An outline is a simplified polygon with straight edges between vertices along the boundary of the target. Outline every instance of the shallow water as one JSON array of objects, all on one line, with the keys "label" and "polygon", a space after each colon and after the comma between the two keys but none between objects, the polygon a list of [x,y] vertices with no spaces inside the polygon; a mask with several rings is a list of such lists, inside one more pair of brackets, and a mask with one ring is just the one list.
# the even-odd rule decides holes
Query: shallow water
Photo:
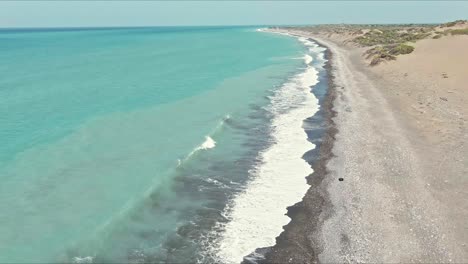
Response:
[{"label": "shallow water", "polygon": [[[0,58],[4,63],[0,66],[3,76],[0,80],[0,204],[0,262],[37,262],[60,261],[91,262],[177,262],[218,260],[223,240],[231,231],[239,235],[244,231],[226,228],[230,222],[235,228],[235,201],[244,193],[248,193],[270,155],[274,145],[291,144],[278,137],[298,136],[299,149],[291,145],[291,161],[304,165],[300,152],[314,147],[307,141],[301,120],[313,114],[317,106],[307,88],[313,81],[294,86],[305,69],[304,52],[317,56],[320,51],[311,51],[294,38],[258,32],[250,28],[143,28],[58,31],[0,31]],[[281,126],[294,125],[294,133],[282,132]],[[296,87],[299,92],[289,91],[284,87]],[[292,94],[291,101],[282,101],[288,94]],[[305,182],[303,174],[295,186]],[[307,173],[305,167],[296,174]],[[298,193],[286,201],[296,200]],[[311,109],[300,107],[310,103]],[[308,71],[314,71],[313,61]],[[290,153],[284,148],[281,155]],[[266,239],[271,241],[272,231]]]}]

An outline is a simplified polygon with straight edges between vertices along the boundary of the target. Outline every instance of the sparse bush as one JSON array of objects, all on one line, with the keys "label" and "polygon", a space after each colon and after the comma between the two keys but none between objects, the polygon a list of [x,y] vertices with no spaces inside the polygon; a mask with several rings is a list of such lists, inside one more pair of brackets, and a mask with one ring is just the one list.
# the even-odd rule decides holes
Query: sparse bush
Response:
[{"label": "sparse bush", "polygon": [[445,23],[440,26],[443,27],[450,27],[454,26],[458,24],[462,24],[468,22],[465,20],[456,20],[456,21]]},{"label": "sparse bush", "polygon": [[376,56],[374,56],[370,63],[370,66],[374,66],[380,63],[382,60],[380,57]]},{"label": "sparse bush", "polygon": [[413,52],[414,48],[413,46],[407,45],[403,43],[393,47],[390,47],[389,52],[392,55],[408,54],[412,52]]},{"label": "sparse bush", "polygon": [[390,44],[394,44],[408,42],[414,42],[420,39],[426,38],[429,34],[426,29],[410,29],[406,32],[400,29],[396,28],[394,29],[384,29],[380,30],[374,29],[361,36],[356,37],[354,40],[357,43],[363,46],[369,46]]},{"label": "sparse bush", "polygon": [[414,51],[414,47],[411,46],[406,44],[401,43],[399,44],[393,44],[381,46],[377,46],[368,50],[364,53],[365,58],[367,59],[371,59],[370,64],[371,66],[375,66],[381,62],[391,60],[395,60],[397,55],[404,54],[408,54]]},{"label": "sparse bush", "polygon": [[374,66],[384,61],[393,60],[397,59],[396,58],[396,57],[387,53],[383,52],[383,53],[376,54],[373,56],[371,61],[369,65],[372,66]]},{"label": "sparse bush", "polygon": [[468,35],[468,28],[464,28],[466,29],[455,29],[450,31],[450,34],[455,35]]},{"label": "sparse bush", "polygon": [[[363,55],[366,59],[370,61],[370,65],[376,65],[384,61],[395,60],[398,55],[413,53],[414,47],[408,44],[422,39],[429,38],[438,39],[446,35],[453,34],[453,35],[468,34],[468,29],[460,30],[456,30],[449,28],[439,28],[443,25],[429,24],[398,24],[392,25],[372,24],[364,24],[362,25],[328,25],[314,26],[313,28],[318,32],[331,35],[335,32],[339,34],[344,33],[348,36],[354,36],[349,39],[345,40],[345,43],[353,42],[363,47],[370,47]],[[458,27],[467,23],[467,21],[455,21],[444,25],[451,26],[455,25]]]},{"label": "sparse bush", "polygon": [[456,25],[457,23],[457,21],[452,21],[454,22],[450,22],[442,24],[441,27],[451,27]]}]

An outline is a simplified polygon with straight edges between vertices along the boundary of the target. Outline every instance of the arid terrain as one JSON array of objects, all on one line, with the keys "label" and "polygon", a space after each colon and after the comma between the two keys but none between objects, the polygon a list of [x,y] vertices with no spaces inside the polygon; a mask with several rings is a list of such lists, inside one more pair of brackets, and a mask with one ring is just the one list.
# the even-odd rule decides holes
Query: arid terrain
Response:
[{"label": "arid terrain", "polygon": [[[468,131],[468,23],[462,20],[437,26],[418,25],[384,26],[326,26],[270,29],[270,30],[314,39],[331,50],[334,80],[337,96],[334,103],[336,114],[334,121],[338,131],[333,149],[333,157],[327,164],[328,174],[322,182],[310,189],[320,189],[324,200],[316,229],[307,233],[293,232],[294,226],[287,227],[282,237],[303,242],[293,250],[284,243],[279,243],[274,249],[269,260],[276,262],[426,262],[468,262]],[[306,195],[303,202],[304,206],[311,206],[314,202]],[[304,224],[307,219],[298,220],[293,218],[290,225]],[[345,178],[342,182],[336,179]]]}]

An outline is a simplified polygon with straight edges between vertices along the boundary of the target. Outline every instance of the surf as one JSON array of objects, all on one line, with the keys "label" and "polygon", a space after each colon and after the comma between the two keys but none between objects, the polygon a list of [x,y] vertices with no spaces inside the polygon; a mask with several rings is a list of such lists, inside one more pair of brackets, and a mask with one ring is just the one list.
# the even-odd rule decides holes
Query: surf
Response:
[{"label": "surf", "polygon": [[[0,104],[10,110],[2,118],[0,135],[0,207],[2,213],[0,262],[125,262],[130,260],[150,262],[190,262],[205,250],[200,240],[216,223],[227,221],[221,214],[234,194],[244,188],[259,151],[266,147],[269,137],[266,128],[271,119],[263,109],[268,105],[272,87],[278,87],[302,62],[291,58],[298,56],[301,45],[288,37],[260,33],[246,28],[219,28],[206,30],[202,28],[143,28],[138,29],[115,29],[99,35],[93,29],[71,33],[64,30],[45,34],[33,31],[22,34],[0,33],[10,44],[23,43],[22,49],[0,51],[9,66],[0,82],[0,88],[17,87],[22,89],[0,89]],[[43,46],[34,43],[62,42],[47,54],[39,51]],[[25,66],[39,70],[25,79]]]},{"label": "surf", "polygon": [[[316,113],[319,109],[318,100],[311,92],[311,88],[318,83],[318,71],[311,64],[314,58],[306,53],[303,58],[305,66],[304,70],[290,79],[271,98],[271,104],[269,110],[274,116],[271,127],[271,133],[273,141],[270,147],[259,154],[260,164],[250,172],[251,178],[244,191],[237,195],[224,212],[229,222],[220,226],[221,234],[212,250],[214,251],[218,261],[226,263],[240,262],[257,248],[273,246],[276,238],[282,231],[282,227],[291,220],[285,215],[286,208],[300,201],[308,188],[305,177],[313,172],[312,167],[301,157],[308,151],[316,147],[308,139],[303,127],[303,121]],[[315,47],[314,43],[304,39],[298,39],[309,47]]]}]

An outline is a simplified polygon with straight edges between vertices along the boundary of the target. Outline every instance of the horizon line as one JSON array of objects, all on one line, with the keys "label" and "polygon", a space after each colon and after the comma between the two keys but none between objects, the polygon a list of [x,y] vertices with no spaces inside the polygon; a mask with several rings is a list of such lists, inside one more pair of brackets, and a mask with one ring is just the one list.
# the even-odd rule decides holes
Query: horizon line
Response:
[{"label": "horizon line", "polygon": [[206,25],[142,25],[138,26],[118,25],[92,26],[41,26],[37,27],[33,26],[19,27],[1,27],[0,25],[0,30],[15,29],[21,30],[34,29],[114,29],[151,28],[174,27],[276,27],[299,26],[308,26],[331,25],[430,25],[441,24],[441,22],[402,22],[380,23],[325,23],[303,24],[240,24],[224,25],[220,24]]}]

